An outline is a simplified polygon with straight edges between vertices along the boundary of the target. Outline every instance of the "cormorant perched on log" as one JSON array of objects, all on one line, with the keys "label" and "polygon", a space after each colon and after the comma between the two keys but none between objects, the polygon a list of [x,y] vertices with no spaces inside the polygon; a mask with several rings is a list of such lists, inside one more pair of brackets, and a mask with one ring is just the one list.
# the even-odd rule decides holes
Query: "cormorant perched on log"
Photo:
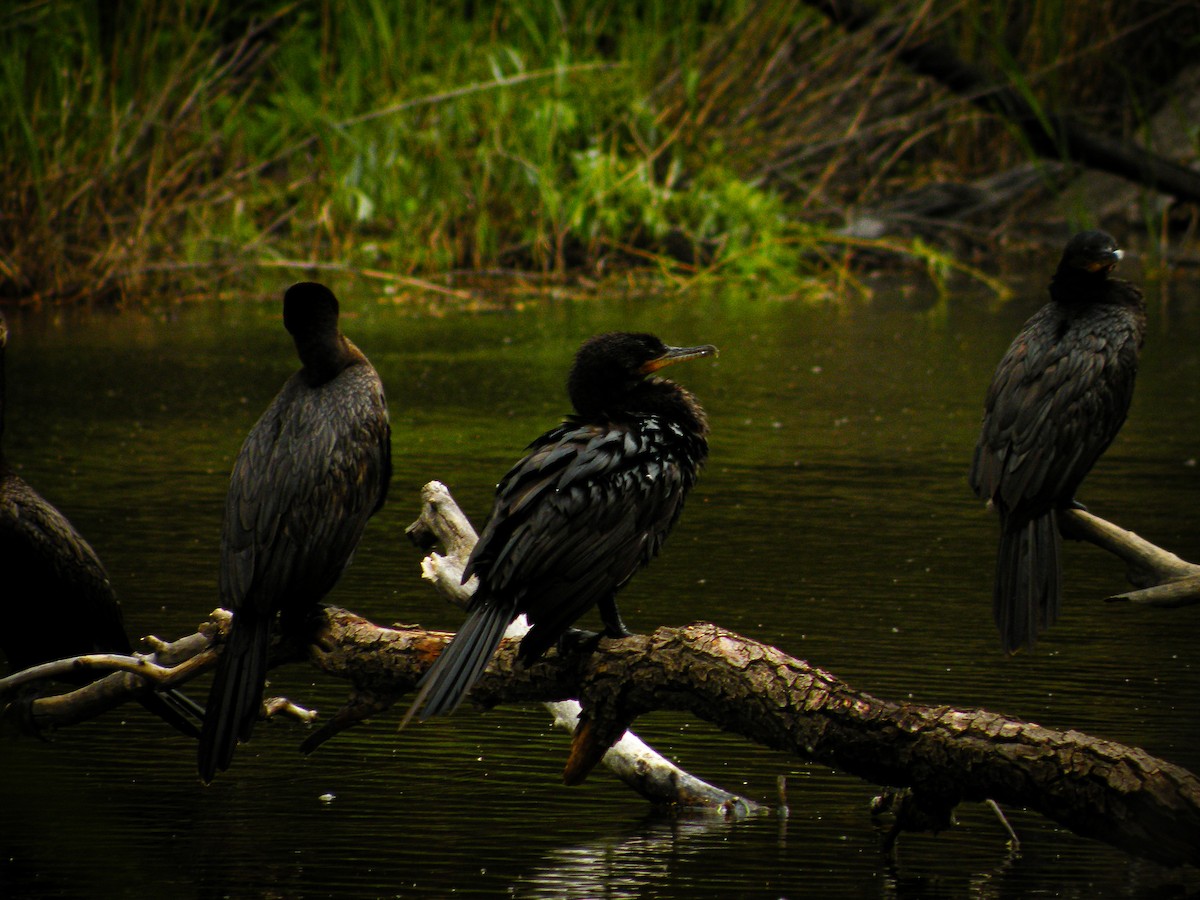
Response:
[{"label": "cormorant perched on log", "polygon": [[1076,234],[1067,245],[1049,288],[1051,300],[1029,319],[999,364],[986,397],[982,429],[969,477],[974,492],[997,509],[1002,526],[993,595],[994,615],[1006,653],[1034,644],[1040,632],[1055,622],[1061,605],[1061,544],[1056,511],[1073,506],[1080,483],[1120,430],[1131,402],[1146,316],[1139,288],[1108,275],[1123,255],[1111,236],[1097,230]]},{"label": "cormorant perched on log", "polygon": [[[121,609],[106,572],[95,551],[63,515],[11,469],[3,452],[5,389],[4,367],[8,333],[6,320],[0,314],[0,578],[0,648],[14,672],[52,661],[94,653],[133,654],[132,644],[125,630]],[[138,700],[144,707],[186,735],[197,737],[204,709],[177,690],[144,693]],[[83,672],[68,681],[84,685],[102,675]]]},{"label": "cormorant perched on log", "polygon": [[206,783],[229,766],[238,740],[248,740],[260,711],[266,679],[269,637],[277,612],[284,633],[303,636],[318,603],[334,585],[349,562],[370,517],[383,506],[391,473],[390,427],[382,382],[364,354],[338,330],[339,303],[329,288],[317,283],[296,283],[285,292],[283,322],[293,338],[303,368],[290,377],[245,440],[234,465],[225,508],[219,577],[221,605],[233,613],[231,628],[214,677],[198,753],[198,773]]},{"label": "cormorant perched on log", "polygon": [[538,660],[591,606],[597,606],[608,637],[627,636],[614,596],[658,551],[681,512],[685,498],[707,456],[707,419],[694,397],[676,383],[650,375],[668,364],[717,354],[713,345],[675,349],[650,334],[612,333],[592,337],[580,347],[569,376],[568,392],[575,411],[562,425],[531,442],[527,454],[498,483],[492,514],[469,559],[462,578],[479,577],[466,622],[426,674],[405,723],[416,713],[423,719],[455,709],[485,669],[510,622],[523,613],[531,627],[519,646],[519,658],[526,666]]}]

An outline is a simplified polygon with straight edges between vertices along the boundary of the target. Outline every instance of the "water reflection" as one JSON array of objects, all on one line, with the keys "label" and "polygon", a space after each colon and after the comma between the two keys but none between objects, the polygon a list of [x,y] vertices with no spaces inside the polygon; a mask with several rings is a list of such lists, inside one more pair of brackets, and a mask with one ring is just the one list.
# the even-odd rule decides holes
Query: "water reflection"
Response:
[{"label": "water reflection", "polygon": [[672,820],[646,822],[638,833],[624,838],[607,837],[590,844],[562,847],[551,852],[543,864],[517,880],[515,891],[518,895],[531,898],[637,898],[675,880],[672,874],[675,869],[686,870],[704,850],[704,845],[688,839],[728,830],[730,824],[715,818]]},{"label": "water reflection", "polygon": [[[986,297],[959,296],[940,306],[831,310],[720,295],[535,305],[525,314],[410,316],[401,308],[361,302],[351,284],[341,288],[354,336],[385,379],[395,432],[393,492],[330,600],[375,619],[454,628],[457,616],[419,582],[416,552],[403,541],[421,483],[438,477],[476,519],[488,508],[494,484],[527,440],[565,412],[564,370],[583,337],[610,328],[652,329],[674,343],[717,343],[721,359],[677,374],[701,399],[713,420],[711,459],[666,550],[623,594],[622,611],[635,631],[705,619],[778,645],[881,697],[976,706],[1134,744],[1200,771],[1200,682],[1193,641],[1199,610],[1143,610],[1100,603],[1123,582],[1121,566],[1090,546],[1067,544],[1064,616],[1034,652],[1003,659],[989,619],[996,522],[972,498],[964,479],[991,370],[1034,303],[989,312]],[[388,717],[338,738],[309,760],[295,753],[304,732],[289,726],[263,727],[224,779],[203,790],[194,777],[194,749],[134,709],[61,734],[50,744],[0,737],[0,896],[143,896],[147,883],[174,896],[561,896],[865,896],[1121,895],[1199,886],[1010,809],[1024,848],[1011,860],[1000,828],[982,806],[959,809],[959,826],[944,835],[905,837],[894,865],[883,859],[867,810],[871,786],[752,746],[683,717],[657,715],[638,722],[639,733],[703,778],[770,803],[777,774],[789,775],[792,816],[735,822],[640,820],[642,803],[601,773],[577,790],[559,785],[565,745],[538,709],[469,712],[398,735]],[[133,633],[188,633],[215,604],[217,544],[228,471],[242,438],[295,363],[274,306],[191,310],[169,318],[15,319],[10,347],[8,453],[21,473],[72,520],[105,560]],[[1192,560],[1200,560],[1200,322],[1195,305],[1182,300],[1153,311],[1137,392],[1126,427],[1085,483],[1081,498],[1095,511]],[[322,709],[336,709],[344,689],[297,667],[278,674],[275,688]]]}]

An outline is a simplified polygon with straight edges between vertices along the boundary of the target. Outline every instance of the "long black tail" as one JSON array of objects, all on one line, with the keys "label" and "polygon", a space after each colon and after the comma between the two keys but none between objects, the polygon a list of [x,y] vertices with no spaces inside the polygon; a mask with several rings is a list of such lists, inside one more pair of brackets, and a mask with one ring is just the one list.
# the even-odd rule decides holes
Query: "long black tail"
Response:
[{"label": "long black tail", "polygon": [[1011,654],[1025,647],[1032,647],[1042,631],[1054,624],[1060,612],[1062,587],[1061,560],[1061,544],[1056,513],[1053,509],[1038,517],[1017,523],[1002,520],[1000,541],[994,586],[993,607],[995,621],[1000,633],[1003,649]]},{"label": "long black tail", "polygon": [[218,662],[208,701],[198,749],[198,768],[201,779],[208,784],[218,771],[225,771],[230,764],[238,741],[248,740],[261,708],[266,676],[270,619],[235,614],[225,648]]},{"label": "long black tail", "polygon": [[205,714],[204,707],[180,691],[174,689],[158,693],[150,693],[138,700],[144,708],[189,737],[198,738],[202,730],[198,724],[204,721]]},{"label": "long black tail", "polygon": [[442,652],[418,685],[420,689],[400,727],[404,728],[415,714],[423,720],[435,715],[454,711],[485,669],[508,626],[515,617],[514,611],[506,606],[483,602],[468,616],[463,626]]}]

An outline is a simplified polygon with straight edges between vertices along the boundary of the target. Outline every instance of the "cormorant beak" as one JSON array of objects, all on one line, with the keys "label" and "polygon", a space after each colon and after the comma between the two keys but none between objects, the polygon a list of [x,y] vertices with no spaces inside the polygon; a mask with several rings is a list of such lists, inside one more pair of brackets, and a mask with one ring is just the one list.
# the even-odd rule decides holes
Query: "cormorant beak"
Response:
[{"label": "cormorant beak", "polygon": [[1104,252],[1083,262],[1083,268],[1089,271],[1095,272],[1111,270],[1124,257],[1124,251],[1119,249],[1112,249],[1114,250]]},{"label": "cormorant beak", "polygon": [[662,355],[643,364],[639,369],[642,374],[647,375],[667,366],[680,362],[692,359],[718,355],[718,349],[713,345],[703,345],[694,347],[668,347]]}]

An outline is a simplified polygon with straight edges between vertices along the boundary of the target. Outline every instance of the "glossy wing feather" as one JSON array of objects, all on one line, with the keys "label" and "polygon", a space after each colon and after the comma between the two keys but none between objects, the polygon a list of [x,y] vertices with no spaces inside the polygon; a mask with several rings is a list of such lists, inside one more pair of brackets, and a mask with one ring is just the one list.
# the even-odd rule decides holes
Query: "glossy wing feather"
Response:
[{"label": "glossy wing feather", "polygon": [[464,581],[474,575],[480,579],[467,622],[431,669],[412,708],[423,717],[456,708],[493,653],[505,626],[523,612],[532,626],[522,643],[521,658],[534,660],[591,607],[610,598],[657,552],[681,511],[685,494],[694,482],[706,449],[701,437],[686,438],[680,428],[663,425],[656,417],[637,417],[625,423],[591,424],[570,421],[530,444],[527,455],[506,474],[498,486],[492,514],[464,570]]},{"label": "glossy wing feather", "polygon": [[1032,317],[1001,360],[986,398],[984,422],[970,478],[975,493],[1012,514],[1033,516],[1071,499],[1082,480],[1114,438],[1123,423],[1132,397],[1139,337],[1122,324],[1124,309],[1102,306],[1084,311],[1072,326],[1069,341],[1047,339],[1059,329],[1062,312],[1051,303]]},{"label": "glossy wing feather", "polygon": [[258,713],[267,667],[268,634],[276,612],[285,630],[302,626],[315,604],[333,587],[351,558],[367,522],[384,501],[391,472],[390,431],[382,385],[375,371],[366,363],[347,367],[329,382],[311,388],[299,373],[291,377],[248,435],[234,465],[227,499],[221,546],[219,583],[222,605],[235,613],[231,636],[218,663],[198,759],[201,776],[206,781],[229,764],[237,741],[248,739]]},{"label": "glossy wing feather", "polygon": [[347,564],[370,515],[382,504],[390,474],[390,437],[382,389],[372,369],[354,365],[329,384],[313,391],[293,375],[249,435],[235,464],[226,503],[220,585],[223,604],[235,611],[252,608],[266,615],[277,610],[312,605],[329,591]]},{"label": "glossy wing feather", "polygon": [[102,564],[92,547],[61,513],[19,477],[9,474],[0,481],[0,571],[4,571],[6,584],[2,600],[5,628],[0,630],[0,646],[14,671],[61,658],[95,652],[130,653],[131,647],[118,601]]},{"label": "glossy wing feather", "polygon": [[493,597],[509,598],[517,612],[526,614],[533,628],[559,634],[602,598],[611,596],[654,556],[682,510],[684,494],[695,478],[695,465],[674,448],[664,427],[655,419],[645,419],[636,430],[627,425],[567,425],[545,436],[501,482],[492,516],[471,558],[470,569],[482,579],[478,603]]}]

